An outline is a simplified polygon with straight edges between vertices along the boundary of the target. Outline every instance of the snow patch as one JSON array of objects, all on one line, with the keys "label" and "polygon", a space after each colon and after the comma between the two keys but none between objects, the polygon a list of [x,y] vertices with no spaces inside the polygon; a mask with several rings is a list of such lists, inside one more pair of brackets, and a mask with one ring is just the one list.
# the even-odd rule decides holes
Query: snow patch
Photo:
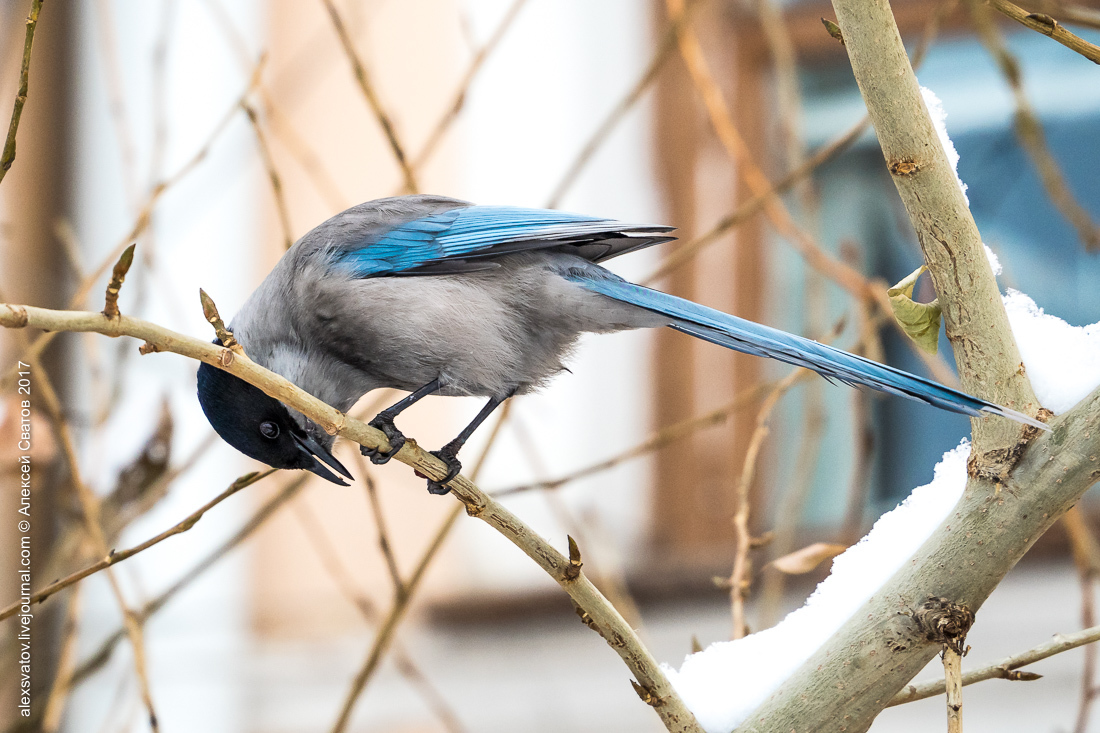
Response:
[{"label": "snow patch", "polygon": [[1003,268],[999,261],[998,256],[993,252],[989,246],[983,243],[983,247],[988,261],[995,276],[999,276],[1003,273]]},{"label": "snow patch", "polygon": [[969,201],[966,194],[968,187],[959,177],[957,169],[960,157],[952,141],[948,135],[945,122],[947,115],[938,96],[928,88],[921,86],[920,88],[923,99],[948,160],[951,165],[968,207]]},{"label": "snow patch", "polygon": [[971,447],[966,439],[956,448],[946,453],[935,468],[932,482],[917,488],[897,508],[881,516],[869,533],[858,543],[833,560],[832,571],[803,605],[774,627],[735,641],[717,642],[701,652],[688,656],[679,670],[663,667],[676,690],[707,733],[727,733],[736,727],[832,635],[917,551],[930,534],[946,519],[962,495],[967,480],[966,463]]},{"label": "snow patch", "polygon": [[1044,313],[1029,296],[1010,288],[1003,298],[1009,320],[1027,373],[1040,404],[1058,414],[1066,412],[1100,386],[1100,322],[1082,327],[1076,327],[1055,316]]}]

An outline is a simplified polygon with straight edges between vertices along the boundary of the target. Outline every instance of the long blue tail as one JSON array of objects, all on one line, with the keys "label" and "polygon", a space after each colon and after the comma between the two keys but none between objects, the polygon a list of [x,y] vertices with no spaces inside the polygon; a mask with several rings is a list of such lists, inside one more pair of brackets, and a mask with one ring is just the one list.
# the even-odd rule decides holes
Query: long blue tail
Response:
[{"label": "long blue tail", "polygon": [[860,385],[926,403],[945,410],[977,417],[994,414],[1046,430],[1048,426],[1024,414],[974,397],[924,378],[797,336],[700,305],[693,302],[628,282],[610,274],[574,270],[567,277],[585,288],[616,300],[632,304],[669,317],[668,325],[674,329],[737,351],[770,358],[813,370],[829,379],[835,379],[853,386]]}]

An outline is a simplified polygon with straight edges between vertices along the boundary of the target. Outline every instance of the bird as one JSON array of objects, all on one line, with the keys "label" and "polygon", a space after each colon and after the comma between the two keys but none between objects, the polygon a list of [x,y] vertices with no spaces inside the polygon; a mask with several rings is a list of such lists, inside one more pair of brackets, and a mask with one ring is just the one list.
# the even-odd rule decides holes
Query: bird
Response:
[{"label": "bird", "polygon": [[[368,422],[386,435],[390,449],[360,448],[374,464],[386,464],[406,442],[394,419],[409,406],[429,395],[486,397],[484,408],[455,438],[433,454],[448,466],[445,479],[428,481],[429,492],[442,495],[461,469],[458,451],[490,414],[508,398],[538,390],[561,371],[580,334],[667,327],[730,349],[814,370],[829,380],[909,398],[948,411],[973,416],[997,415],[1043,429],[1048,427],[1029,416],[869,359],[625,280],[601,266],[606,260],[675,239],[672,227],[636,224],[555,210],[479,205],[443,196],[419,194],[378,199],[346,209],[306,233],[284,255],[240,309],[228,327],[249,358],[345,413],[367,392],[383,387],[410,393]],[[305,469],[341,486],[354,477],[332,454],[334,439],[305,416],[230,373],[203,362],[197,373],[198,400],[213,429],[230,445],[250,457],[279,469]]]}]

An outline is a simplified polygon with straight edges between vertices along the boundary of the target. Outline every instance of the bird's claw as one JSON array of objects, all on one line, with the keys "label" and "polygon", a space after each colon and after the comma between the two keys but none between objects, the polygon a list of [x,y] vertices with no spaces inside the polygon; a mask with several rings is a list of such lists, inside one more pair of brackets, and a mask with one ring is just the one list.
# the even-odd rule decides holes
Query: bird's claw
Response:
[{"label": "bird's claw", "polygon": [[437,482],[429,478],[428,481],[428,492],[434,495],[443,495],[449,492],[450,488],[445,485],[458,476],[462,469],[462,465],[453,452],[446,447],[438,451],[430,451],[431,455],[437,457],[448,466],[448,472],[446,476],[443,480]]},{"label": "bird's claw", "polygon": [[372,427],[376,428],[385,434],[390,445],[390,449],[387,453],[375,448],[369,448],[361,445],[361,454],[369,458],[374,465],[381,465],[387,463],[402,447],[407,439],[395,425],[392,418],[384,414],[379,414],[368,423]]}]

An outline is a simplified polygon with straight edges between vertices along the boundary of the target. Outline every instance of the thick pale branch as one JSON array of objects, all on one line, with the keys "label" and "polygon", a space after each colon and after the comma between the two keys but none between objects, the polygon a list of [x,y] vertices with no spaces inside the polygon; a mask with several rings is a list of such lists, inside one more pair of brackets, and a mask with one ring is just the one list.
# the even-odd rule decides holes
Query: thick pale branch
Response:
[{"label": "thick pale branch", "polygon": [[1034,542],[1100,478],[1100,388],[1070,412],[1051,420],[1052,432],[1041,435],[1028,446],[1013,473],[999,482],[971,479],[962,500],[948,518],[903,567],[744,724],[743,730],[814,730],[844,716],[850,732],[864,731],[887,703],[942,647],[926,640],[913,623],[910,611],[929,597],[948,598],[975,611]]},{"label": "thick pale branch", "polygon": [[[946,332],[951,341],[964,391],[1032,415],[1040,408],[1026,377],[991,268],[984,253],[981,238],[927,110],[887,0],[834,0],[834,6],[856,79],[867,106],[888,167],[917,236],[942,307]],[[1019,427],[1004,421],[974,419],[974,443],[978,453],[1009,449],[1019,440]]]},{"label": "thick pale branch", "polygon": [[[1002,578],[1047,528],[1072,506],[1100,475],[1100,393],[1098,389],[1071,411],[1050,421],[1052,432],[1035,437],[1014,427],[977,421],[965,495],[947,519],[913,556],[835,635],[819,649],[743,724],[741,730],[814,730],[834,728],[841,719],[847,731],[865,731],[884,706],[941,649],[915,626],[911,612],[929,598],[945,598],[975,613]],[[1023,369],[993,275],[988,265],[978,232],[929,118],[886,0],[833,0],[853,67],[891,172],[913,224],[935,282],[965,390],[1033,414],[1039,409]]]},{"label": "thick pale branch", "polygon": [[[49,310],[30,306],[0,304],[0,325],[11,328],[32,327],[52,331],[95,332],[114,337],[127,336],[139,339],[155,351],[168,351],[196,359],[232,373],[305,415],[330,434],[340,435],[366,447],[390,450],[384,433],[342,413],[295,386],[286,379],[227,349],[126,315],[110,319],[100,313]],[[448,484],[452,492],[465,506],[469,515],[480,518],[509,539],[563,587],[598,632],[620,656],[649,696],[650,701],[669,731],[702,731],[635,632],[583,573],[573,577],[570,561],[508,510],[461,475]],[[442,481],[449,471],[442,462],[409,440],[394,457],[429,478]]]}]

